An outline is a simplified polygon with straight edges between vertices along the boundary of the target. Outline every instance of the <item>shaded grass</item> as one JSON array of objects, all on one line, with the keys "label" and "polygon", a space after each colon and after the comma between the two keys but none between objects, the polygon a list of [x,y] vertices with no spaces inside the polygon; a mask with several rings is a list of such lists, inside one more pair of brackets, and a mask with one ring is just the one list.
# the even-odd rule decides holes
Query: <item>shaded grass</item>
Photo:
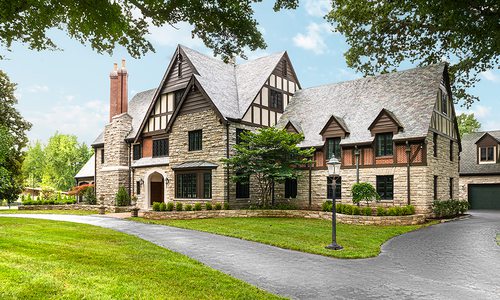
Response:
[{"label": "shaded grass", "polygon": [[293,218],[221,218],[186,220],[149,220],[141,218],[129,218],[141,222],[159,224],[214,233],[289,249],[316,254],[341,258],[365,258],[377,256],[380,252],[381,245],[391,238],[423,227],[433,223],[421,225],[403,226],[367,226],[343,224],[337,224],[337,242],[345,248],[340,251],[325,250],[325,246],[331,243],[331,221],[313,219]]},{"label": "shaded grass", "polygon": [[230,299],[274,299],[278,297],[208,267],[185,256],[160,247],[135,237],[107,229],[88,225],[44,220],[23,219],[0,217],[0,299]]},{"label": "shaded grass", "polygon": [[58,214],[85,215],[89,215],[98,214],[98,210],[83,211],[85,210],[0,210],[0,214]]}]

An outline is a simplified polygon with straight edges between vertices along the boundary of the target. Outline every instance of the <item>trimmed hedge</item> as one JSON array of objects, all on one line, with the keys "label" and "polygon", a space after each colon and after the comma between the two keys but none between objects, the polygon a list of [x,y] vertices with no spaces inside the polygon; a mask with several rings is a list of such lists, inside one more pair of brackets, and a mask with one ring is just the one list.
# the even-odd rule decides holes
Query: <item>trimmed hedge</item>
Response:
[{"label": "trimmed hedge", "polygon": [[469,208],[469,202],[465,200],[462,201],[458,200],[435,200],[432,204],[432,208],[435,215],[439,218],[455,217],[455,216],[464,214]]},{"label": "trimmed hedge", "polygon": [[[415,208],[411,205],[406,206],[395,206],[387,208],[379,207],[376,208],[376,216],[398,216],[411,215],[415,214]],[[359,215],[372,216],[372,207],[359,207],[355,205],[343,204],[336,204],[336,212],[341,214],[352,215]],[[332,212],[332,201],[325,201],[322,206],[322,210],[328,212]]]}]

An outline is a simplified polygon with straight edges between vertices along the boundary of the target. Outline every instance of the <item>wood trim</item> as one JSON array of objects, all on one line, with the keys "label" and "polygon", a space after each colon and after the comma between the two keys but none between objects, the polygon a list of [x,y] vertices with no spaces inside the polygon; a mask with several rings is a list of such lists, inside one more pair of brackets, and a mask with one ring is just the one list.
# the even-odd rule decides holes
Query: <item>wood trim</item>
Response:
[{"label": "wood trim", "polygon": [[398,129],[398,130],[403,129],[403,127],[401,123],[394,117],[392,112],[384,108],[379,112],[379,113],[375,119],[370,125],[368,128],[368,130],[372,130],[374,126],[378,123],[379,119],[384,115],[385,115],[388,117],[397,125]]}]

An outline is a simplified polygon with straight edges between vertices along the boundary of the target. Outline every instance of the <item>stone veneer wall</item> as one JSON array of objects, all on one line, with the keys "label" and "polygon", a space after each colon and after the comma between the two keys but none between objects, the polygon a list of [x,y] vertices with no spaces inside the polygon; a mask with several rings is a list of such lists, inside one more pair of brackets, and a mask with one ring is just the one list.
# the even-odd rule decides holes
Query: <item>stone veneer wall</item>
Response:
[{"label": "stone veneer wall", "polygon": [[[150,209],[151,205],[148,197],[149,189],[150,175],[156,172],[163,176],[165,181],[166,174],[168,166],[164,165],[162,166],[154,166],[135,168],[132,174],[132,192],[131,194],[137,196],[137,206],[143,209]],[[169,181],[168,185],[163,184],[164,191],[164,195],[167,195],[167,188],[173,188],[174,181],[173,178],[167,177]],[[137,194],[137,189],[136,182],[141,180],[139,179],[143,179],[144,183],[140,189],[140,194]],[[170,200],[167,198],[163,200]]]},{"label": "stone veneer wall", "polygon": [[[98,211],[101,205],[91,205],[73,204],[71,205],[24,205],[18,206],[18,210],[27,210],[31,211],[36,210],[67,210],[90,211]],[[106,212],[115,213],[130,212],[133,206],[122,206],[124,207],[116,206],[106,206]]]},{"label": "stone veneer wall", "polygon": [[486,176],[461,175],[459,179],[459,199],[462,200],[468,200],[468,185],[471,184],[500,184],[500,175],[496,175]]},{"label": "stone veneer wall", "polygon": [[[129,183],[129,170],[128,166],[129,160],[129,146],[124,140],[132,128],[132,118],[127,113],[112,117],[112,122],[105,126],[104,135],[104,164],[101,164],[101,159],[99,156],[97,162],[99,166],[97,167],[96,186],[97,197],[99,202],[100,196],[104,197],[104,205],[115,205],[115,195],[119,187],[124,186],[128,191]],[[98,150],[99,155],[100,157],[100,150]]]},{"label": "stone veneer wall", "polygon": [[[316,219],[331,220],[332,216],[331,212],[299,210],[213,210],[209,211],[156,212],[152,211],[144,212],[144,218],[157,220],[176,219],[194,219],[217,218],[237,217],[241,218],[250,217],[268,217],[291,218],[303,218]],[[410,225],[423,224],[426,220],[426,216],[421,214],[406,216],[369,216],[349,215],[337,214],[337,221],[340,223],[362,225]]]}]

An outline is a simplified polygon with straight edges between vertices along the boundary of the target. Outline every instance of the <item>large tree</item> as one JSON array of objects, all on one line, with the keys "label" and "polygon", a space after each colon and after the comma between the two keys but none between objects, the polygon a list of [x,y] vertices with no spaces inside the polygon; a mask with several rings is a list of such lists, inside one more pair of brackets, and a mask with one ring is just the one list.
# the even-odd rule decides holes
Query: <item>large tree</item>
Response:
[{"label": "large tree", "polygon": [[24,156],[24,149],[28,140],[25,132],[31,128],[31,124],[22,117],[15,107],[17,100],[14,95],[16,85],[10,82],[9,78],[4,72],[0,70],[0,128],[2,128],[2,143],[9,146],[9,150],[7,155],[3,160],[1,166],[4,170],[2,175],[5,181],[5,177],[8,171],[8,185],[4,181],[2,190],[0,193],[0,199],[5,199],[11,202],[17,199],[18,194],[22,191],[23,179],[21,168]]},{"label": "large tree", "polygon": [[46,162],[45,158],[44,147],[40,141],[36,141],[35,143],[29,146],[23,163],[23,173],[26,181],[26,185],[33,187],[40,187],[42,180]]},{"label": "large tree", "polygon": [[467,93],[467,89],[475,85],[479,78],[479,73],[490,69],[499,68],[500,58],[500,2],[496,0],[475,0],[463,1],[447,0],[441,1],[409,0],[333,0],[332,9],[327,17],[345,37],[350,47],[345,54],[347,65],[367,75],[393,70],[406,60],[423,65],[437,63],[445,59],[451,61],[450,70],[455,98],[468,106],[478,98]]},{"label": "large tree", "polygon": [[481,128],[481,125],[479,121],[475,118],[473,113],[468,114],[466,113],[461,113],[461,114],[457,116],[457,120],[459,131],[460,137],[461,137],[465,134],[476,132]]},{"label": "large tree", "polygon": [[267,207],[274,182],[283,182],[287,179],[299,177],[299,171],[297,167],[305,165],[312,162],[311,159],[315,149],[302,149],[297,146],[305,137],[301,134],[290,133],[282,129],[272,128],[263,128],[253,132],[249,131],[241,133],[240,138],[242,141],[234,146],[235,153],[231,158],[223,160],[229,169],[233,171],[232,181],[237,182],[248,183],[249,178],[256,180],[259,192],[260,204]]},{"label": "large tree", "polygon": [[[252,50],[265,47],[265,43],[254,18],[252,4],[261,0],[213,0],[209,1],[197,0],[121,0],[117,1],[73,0],[42,0],[20,1],[0,1],[0,45],[9,48],[13,42],[26,43],[31,50],[58,49],[49,35],[51,29],[63,30],[72,38],[84,43],[88,43],[95,51],[112,53],[117,44],[125,47],[132,56],[137,58],[149,51],[155,51],[152,45],[146,38],[151,24],[157,26],[169,25],[174,26],[180,22],[186,22],[193,25],[192,35],[198,37],[209,47],[226,59],[243,54],[245,46]],[[295,8],[298,1],[276,0],[275,10],[283,8]]]}]

